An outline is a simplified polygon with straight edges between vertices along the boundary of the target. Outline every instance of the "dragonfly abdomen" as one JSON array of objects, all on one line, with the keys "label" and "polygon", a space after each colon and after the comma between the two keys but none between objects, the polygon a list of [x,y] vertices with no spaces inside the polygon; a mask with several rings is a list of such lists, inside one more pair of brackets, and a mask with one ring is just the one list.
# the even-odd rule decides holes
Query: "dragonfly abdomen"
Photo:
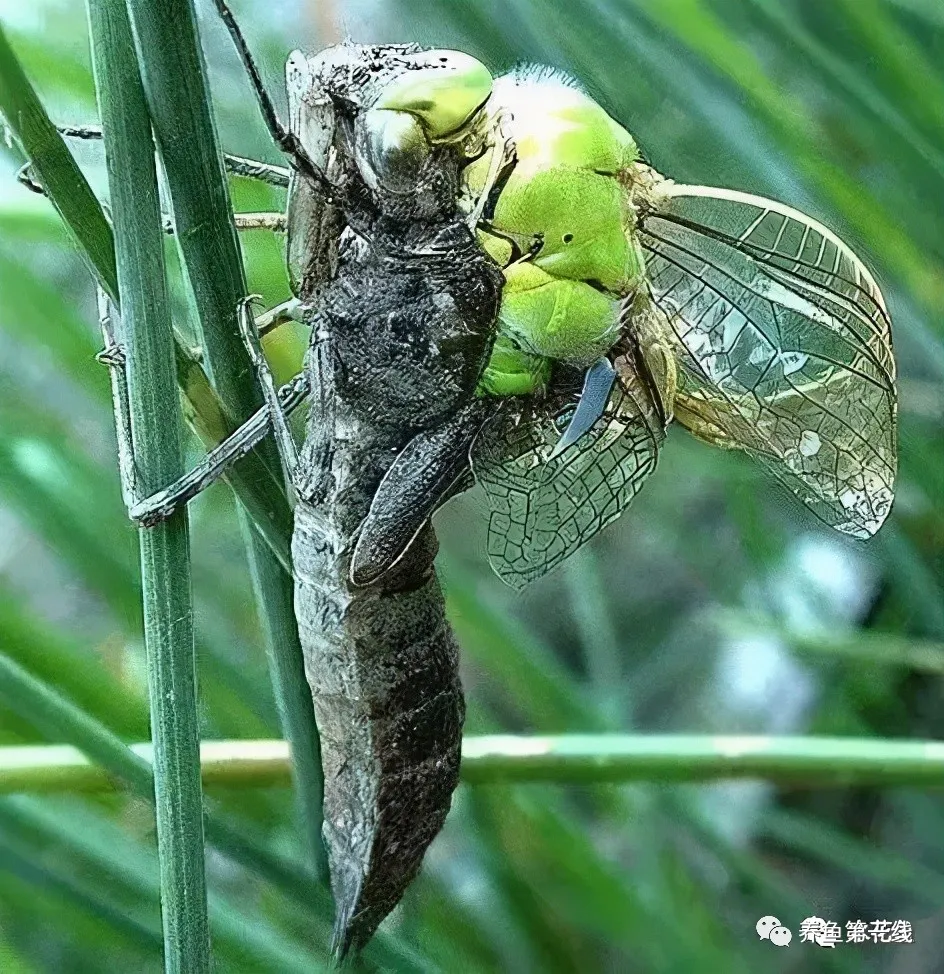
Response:
[{"label": "dragonfly abdomen", "polygon": [[458,647],[446,619],[443,595],[432,568],[437,546],[431,527],[424,528],[402,560],[375,585],[360,587],[351,583],[349,523],[325,512],[351,510],[341,499],[352,501],[346,472],[359,467],[350,453],[336,450],[328,477],[322,483],[332,495],[315,504],[302,499],[296,508],[293,541],[296,617],[320,733],[325,782],[323,832],[329,858],[336,905],[335,950],[340,956],[363,947],[418,871],[426,850],[443,825],[458,780],[464,705],[458,671]]}]

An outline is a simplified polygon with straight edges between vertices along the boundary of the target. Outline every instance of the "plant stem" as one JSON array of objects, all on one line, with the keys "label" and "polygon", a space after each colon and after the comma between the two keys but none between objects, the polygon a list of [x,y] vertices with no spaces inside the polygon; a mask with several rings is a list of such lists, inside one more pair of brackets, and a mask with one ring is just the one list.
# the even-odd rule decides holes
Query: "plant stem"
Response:
[{"label": "plant stem", "polygon": [[[192,0],[129,0],[147,98],[172,200],[176,230],[200,320],[203,347],[210,372],[228,415],[236,420],[247,417],[263,403],[237,328],[237,306],[247,291],[198,37]],[[321,763],[313,706],[306,682],[293,607],[292,581],[263,542],[253,525],[243,518],[242,524],[284,733],[292,745],[296,786],[310,861],[315,872],[326,879],[327,871],[321,839]],[[282,525],[286,537],[291,533],[291,517],[286,497],[268,478],[253,483]],[[269,471],[281,470],[274,444],[269,440],[254,451]]]},{"label": "plant stem", "polygon": [[[126,787],[147,800],[154,800],[151,744],[139,744],[132,749],[106,727],[0,651],[0,702],[50,739],[69,742],[65,745],[0,749],[0,790],[17,791],[98,791]],[[205,816],[207,840],[220,853],[271,883],[300,907],[313,913],[309,927],[321,944],[327,944],[330,934],[330,917],[333,912],[329,894],[309,870],[270,851],[257,840],[211,811]],[[385,970],[417,969],[414,953],[394,936],[381,930],[367,950]],[[267,778],[265,782],[290,783],[288,747],[278,740],[281,778]],[[41,783],[50,769],[58,784],[43,788]],[[73,787],[89,771],[88,788]]]},{"label": "plant stem", "polygon": [[[558,784],[623,782],[684,783],[737,779],[756,779],[803,787],[897,786],[924,787],[944,785],[944,741],[818,737],[578,734],[550,736],[479,735],[465,738],[461,773],[466,784],[553,782]],[[0,793],[104,792],[115,787],[109,773],[69,745],[0,747]],[[203,780],[206,786],[265,787],[288,784],[290,777],[288,744],[278,740],[203,741],[201,751]],[[143,762],[151,760],[151,745],[139,742],[128,749]]]},{"label": "plant stem", "polygon": [[610,781],[693,782],[738,778],[760,779],[805,786],[846,787],[853,785],[901,785],[944,784],[944,742],[831,737],[724,735],[669,735],[578,734],[528,737],[493,735],[467,739],[463,752],[464,779],[471,783],[542,781],[564,783],[597,783]]},{"label": "plant stem", "polygon": [[[31,167],[79,248],[82,257],[105,292],[118,304],[118,288],[113,230],[100,204],[57,130],[50,120],[0,27],[0,112],[30,161]],[[225,478],[264,537],[283,568],[290,571],[290,525],[283,511],[274,508],[258,484],[268,482],[272,489],[279,490],[279,481],[258,457],[253,454],[244,458]],[[234,424],[197,360],[184,342],[174,339],[178,376],[177,380],[184,398],[187,419],[206,446],[213,446],[231,430]]]},{"label": "plant stem", "polygon": [[82,255],[107,292],[117,301],[117,286],[114,249],[111,230],[100,205],[34,91],[0,27],[0,111],[27,153],[35,174],[42,183],[79,247]]},{"label": "plant stem", "polygon": [[[119,298],[122,310],[135,475],[144,497],[174,480],[183,473],[181,418],[176,387],[176,370],[163,258],[163,237],[151,125],[135,57],[124,0],[88,0],[97,96],[102,120],[114,226]],[[168,974],[198,974],[209,971],[210,963],[190,563],[188,515],[184,508],[163,523],[140,533],[143,609],[154,756],[154,781],[164,944],[164,966]]]}]

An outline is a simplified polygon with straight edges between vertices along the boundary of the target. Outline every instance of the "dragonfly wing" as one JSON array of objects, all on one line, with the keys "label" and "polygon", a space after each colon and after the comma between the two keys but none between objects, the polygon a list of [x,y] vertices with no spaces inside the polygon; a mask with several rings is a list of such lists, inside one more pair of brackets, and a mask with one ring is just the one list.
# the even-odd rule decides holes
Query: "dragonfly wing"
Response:
[{"label": "dragonfly wing", "polygon": [[702,439],[752,453],[824,521],[847,535],[869,537],[879,529],[891,509],[896,468],[896,391],[889,318],[880,290],[862,261],[827,228],[791,208],[757,196],[726,190],[666,184],[639,226],[652,297],[666,320],[666,340],[673,344],[677,362],[676,418]]},{"label": "dragonfly wing", "polygon": [[653,402],[652,393],[631,352],[624,353],[613,361],[619,377],[606,407],[599,419],[580,439],[558,455],[551,457],[573,413],[580,390],[554,393],[544,400],[510,400],[478,437],[472,453],[473,471],[486,492],[491,510],[488,533],[488,555],[495,572],[516,589],[551,570],[621,514],[655,468],[665,426]]}]

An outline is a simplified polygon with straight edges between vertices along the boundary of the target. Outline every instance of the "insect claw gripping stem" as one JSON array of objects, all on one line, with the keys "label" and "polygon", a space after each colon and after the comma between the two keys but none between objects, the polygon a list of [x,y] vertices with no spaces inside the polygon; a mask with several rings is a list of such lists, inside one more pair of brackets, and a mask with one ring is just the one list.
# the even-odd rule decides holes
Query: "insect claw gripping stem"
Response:
[{"label": "insect claw gripping stem", "polygon": [[97,286],[97,297],[99,319],[105,348],[95,357],[97,361],[108,366],[111,381],[117,440],[119,472],[122,495],[126,508],[130,511],[136,502],[137,491],[126,368],[126,358],[124,349],[117,341],[110,299],[101,286]]},{"label": "insect claw gripping stem", "polygon": [[[104,341],[103,351],[96,356],[97,361],[109,366],[117,431],[119,467],[122,494],[130,519],[140,527],[151,527],[171,516],[181,505],[187,503],[226,472],[234,463],[249,453],[272,429],[273,407],[268,403],[259,408],[245,423],[208,453],[197,465],[173,483],[146,498],[139,498],[134,467],[124,350],[116,338],[110,298],[99,287],[98,298],[100,324]],[[307,376],[300,374],[273,393],[278,414],[284,423],[286,417],[306,399],[310,388]],[[287,320],[297,302],[287,302],[266,316],[274,321]]]},{"label": "insect claw gripping stem", "polygon": [[43,186],[32,174],[31,163],[27,162],[17,172],[16,177],[18,182],[28,190],[39,195],[45,196],[46,192]]},{"label": "insect claw gripping stem", "polygon": [[[193,468],[172,484],[147,498],[129,505],[129,516],[138,525],[144,527],[152,526],[167,518],[182,504],[191,500],[225,473],[232,465],[250,452],[271,430],[271,412],[267,404],[261,407],[238,429],[213,449]],[[307,397],[310,390],[308,378],[302,373],[278,389],[278,400],[284,416],[290,415]]]}]

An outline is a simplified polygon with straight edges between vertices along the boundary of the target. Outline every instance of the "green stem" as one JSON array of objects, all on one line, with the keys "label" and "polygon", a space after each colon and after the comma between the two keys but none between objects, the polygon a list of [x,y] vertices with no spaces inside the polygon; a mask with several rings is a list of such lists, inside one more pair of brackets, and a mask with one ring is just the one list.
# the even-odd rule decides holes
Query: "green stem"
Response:
[{"label": "green stem", "polygon": [[[96,720],[0,652],[0,702],[50,739],[69,743],[62,745],[48,745],[37,748],[0,748],[0,793],[8,783],[7,791],[101,791],[128,786],[135,794],[153,802],[154,795],[151,745],[140,744],[132,748]],[[208,842],[226,857],[267,880],[313,917],[309,927],[324,945],[330,940],[330,917],[333,911],[328,892],[305,867],[287,861],[210,811],[205,818]],[[387,969],[416,969],[414,953],[392,936],[381,931],[367,950]],[[281,750],[281,784],[290,780],[288,749],[282,741],[275,742]],[[88,788],[82,788],[80,781],[90,770],[93,776],[85,778]],[[51,771],[50,786],[44,789],[42,782]],[[250,769],[255,762],[242,765]],[[8,777],[3,772],[5,760]]]},{"label": "green stem", "polygon": [[812,786],[845,787],[853,785],[911,785],[944,784],[944,742],[830,737],[772,736],[575,734],[571,735],[527,737],[497,735],[466,739],[463,751],[463,777],[471,783],[542,781],[562,783],[597,783],[611,781],[692,782],[739,778],[748,778]]},{"label": "green stem", "polygon": [[[62,870],[65,864],[83,876],[90,870],[102,880],[110,904],[122,904],[119,919],[127,924],[129,917],[150,918],[152,904],[157,905],[158,869],[148,846],[136,840],[94,809],[50,808],[48,802],[22,797],[8,797],[0,801],[0,840],[21,842],[26,855],[37,848],[54,849],[56,854],[37,864],[43,878]],[[214,943],[232,964],[234,958],[256,957],[263,969],[284,972],[314,972],[322,969],[319,959],[301,944],[270,927],[267,921],[249,915],[233,902],[211,891],[209,897],[211,927]],[[156,923],[151,937],[160,950],[161,936]],[[85,909],[94,908],[86,902]]]},{"label": "green stem", "polygon": [[[228,416],[245,419],[263,403],[237,326],[237,306],[248,290],[241,261],[191,0],[129,0],[147,99],[172,201],[177,240],[183,255],[202,330],[201,342],[210,373]],[[305,677],[293,607],[292,579],[264,544],[254,525],[243,519],[243,528],[284,733],[292,745],[296,784],[310,859],[315,872],[326,878],[326,867],[321,840],[321,763],[313,706]],[[287,539],[291,532],[291,514],[283,491],[277,489],[270,476],[252,482]],[[280,471],[280,462],[273,443],[268,440],[254,451],[263,470]]]},{"label": "green stem", "polygon": [[[102,288],[118,304],[118,287],[113,229],[87,181],[43,107],[0,27],[0,112],[28,158],[32,168],[77,245],[80,253]],[[283,512],[273,507],[257,484],[268,482],[271,489],[278,490],[278,480],[256,455],[244,457],[225,478],[284,569],[289,572],[291,563],[289,545],[290,527]],[[187,419],[206,446],[213,446],[233,428],[233,422],[194,355],[183,342],[175,339],[175,353],[178,371],[177,380],[184,398]]]},{"label": "green stem", "polygon": [[[0,652],[0,702],[50,739],[68,742],[66,753],[78,753],[103,772],[113,786],[124,785],[146,800],[155,801],[150,745],[138,745],[146,748],[146,757],[138,754],[100,722],[67,700],[63,696]],[[303,905],[310,903],[313,895],[318,899],[321,894],[310,875],[275,856],[213,814],[206,815],[207,838],[218,850],[243,866],[264,876]]]},{"label": "green stem", "polygon": [[78,245],[83,257],[110,296],[117,301],[117,283],[113,235],[99,203],[38,98],[0,27],[0,111],[29,158],[33,169]]},{"label": "green stem", "polygon": [[[182,475],[183,424],[178,405],[175,356],[166,287],[160,205],[150,121],[136,62],[125,0],[88,0],[97,96],[100,108],[112,206],[124,345],[127,358],[128,391],[135,472],[139,488],[145,497]],[[188,517],[185,509],[140,536],[144,631],[154,748],[154,781],[164,943],[164,966],[168,974],[201,974],[210,968],[193,621]]]},{"label": "green stem", "polygon": [[[685,783],[749,778],[806,787],[896,786],[921,787],[944,785],[944,742],[830,737],[575,734],[544,736],[482,735],[465,737],[461,776],[469,785],[546,782],[561,784],[622,782]],[[69,745],[0,747],[0,793],[91,793],[109,791],[115,786],[109,773]],[[200,752],[204,785],[232,787],[268,787],[287,784],[290,779],[289,750],[285,742],[276,740],[204,741]],[[151,761],[151,746],[141,742],[128,748],[142,763]]]}]

